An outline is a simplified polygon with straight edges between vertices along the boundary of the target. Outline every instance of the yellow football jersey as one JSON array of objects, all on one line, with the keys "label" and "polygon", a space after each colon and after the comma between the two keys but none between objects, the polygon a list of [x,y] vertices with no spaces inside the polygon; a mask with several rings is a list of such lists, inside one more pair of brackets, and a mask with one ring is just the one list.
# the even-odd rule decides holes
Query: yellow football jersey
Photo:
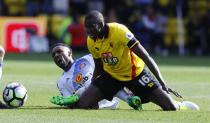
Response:
[{"label": "yellow football jersey", "polygon": [[144,62],[134,53],[130,50],[138,41],[136,40],[132,40],[134,39],[134,35],[128,30],[128,28],[121,24],[115,23],[107,23],[106,25],[108,30],[108,34],[102,39],[98,39],[94,41],[94,40],[89,37],[88,37],[87,41],[88,49],[95,59],[101,58],[101,59],[103,63],[103,67],[105,71],[118,80],[123,81],[127,81],[132,79],[139,75],[142,71],[144,67]]}]

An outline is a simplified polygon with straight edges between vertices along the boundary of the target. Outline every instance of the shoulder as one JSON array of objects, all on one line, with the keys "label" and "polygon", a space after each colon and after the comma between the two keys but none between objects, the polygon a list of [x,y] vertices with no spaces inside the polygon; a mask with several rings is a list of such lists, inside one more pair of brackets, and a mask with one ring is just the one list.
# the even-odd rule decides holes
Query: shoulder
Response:
[{"label": "shoulder", "polygon": [[92,55],[90,54],[88,54],[80,58],[83,59],[84,59],[88,61],[92,61],[93,59]]},{"label": "shoulder", "polygon": [[94,65],[94,61],[92,56],[93,55],[90,54],[86,55],[76,60],[75,64],[76,68],[79,64],[80,67],[82,63],[83,64],[90,66],[88,65],[93,66]]},{"label": "shoulder", "polygon": [[124,25],[119,23],[113,22],[115,23],[107,23],[107,24],[111,30],[115,29],[113,30],[118,30],[119,32],[119,30],[123,31],[124,30],[128,30],[128,28]]},{"label": "shoulder", "polygon": [[108,23],[109,29],[111,33],[112,35],[112,33],[119,36],[120,38],[125,37],[125,38],[129,38],[129,36],[133,36],[133,35],[129,29],[124,25],[119,23]]},{"label": "shoulder", "polygon": [[88,61],[92,60],[92,55],[90,54],[86,54],[88,55],[85,55],[77,59],[76,62],[83,61]]},{"label": "shoulder", "polygon": [[87,37],[87,41],[95,41],[93,39],[88,36]]},{"label": "shoulder", "polygon": [[110,29],[111,34],[116,34],[113,36],[116,36],[123,40],[124,40],[128,41],[134,38],[134,35],[133,34],[125,25],[117,23],[108,23],[108,25]]},{"label": "shoulder", "polygon": [[87,37],[87,44],[88,48],[92,47],[94,44],[94,40],[88,36]]}]

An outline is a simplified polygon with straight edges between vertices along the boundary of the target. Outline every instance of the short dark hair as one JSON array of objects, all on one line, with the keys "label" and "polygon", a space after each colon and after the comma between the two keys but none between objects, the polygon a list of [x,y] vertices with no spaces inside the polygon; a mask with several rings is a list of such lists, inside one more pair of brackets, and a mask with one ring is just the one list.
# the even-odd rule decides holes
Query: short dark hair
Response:
[{"label": "short dark hair", "polygon": [[[52,48],[52,50],[56,47],[58,46],[62,46],[66,47],[71,51],[72,51],[71,47],[69,45],[62,43],[55,43]],[[51,51],[51,52],[52,52],[53,51]]]},{"label": "short dark hair", "polygon": [[66,44],[62,43],[55,43],[53,46],[53,48],[59,46],[64,46],[70,48],[70,46]]},{"label": "short dark hair", "polygon": [[85,18],[85,22],[89,21],[88,20],[93,18],[94,20],[95,18],[95,23],[98,23],[96,24],[103,22],[104,22],[104,18],[102,14],[103,13],[98,12],[100,11],[93,10],[91,11],[87,14]]}]

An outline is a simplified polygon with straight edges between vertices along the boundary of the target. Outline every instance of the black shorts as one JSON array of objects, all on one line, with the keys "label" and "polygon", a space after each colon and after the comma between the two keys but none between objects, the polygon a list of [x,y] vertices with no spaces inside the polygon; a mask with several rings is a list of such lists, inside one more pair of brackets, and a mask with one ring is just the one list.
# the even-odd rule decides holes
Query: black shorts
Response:
[{"label": "black shorts", "polygon": [[104,98],[108,100],[112,100],[113,96],[120,90],[124,88],[122,87],[126,87],[131,91],[132,91],[134,95],[139,96],[141,99],[142,103],[146,103],[150,101],[150,96],[151,92],[160,86],[159,82],[146,70],[145,69],[141,72],[142,73],[135,78],[135,79],[128,81],[123,81],[123,82],[118,80],[114,78],[110,75],[106,73],[105,73],[92,82],[95,86],[99,87],[99,88],[103,94]]},{"label": "black shorts", "polygon": [[123,89],[124,85],[119,81],[111,76],[107,73],[103,73],[100,77],[96,78],[93,82],[92,80],[92,84],[98,87],[99,87],[99,88],[101,91],[105,99],[106,99],[110,101],[111,101],[113,97],[119,90]]}]

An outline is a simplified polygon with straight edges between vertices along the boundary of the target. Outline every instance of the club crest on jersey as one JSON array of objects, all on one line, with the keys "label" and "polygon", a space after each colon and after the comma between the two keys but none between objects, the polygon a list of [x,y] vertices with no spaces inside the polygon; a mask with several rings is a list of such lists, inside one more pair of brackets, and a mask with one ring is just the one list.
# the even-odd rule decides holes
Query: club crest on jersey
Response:
[{"label": "club crest on jersey", "polygon": [[75,83],[78,84],[84,84],[90,77],[91,79],[92,74],[90,73],[89,75],[85,76],[80,73],[76,75],[75,79]]},{"label": "club crest on jersey", "polygon": [[119,62],[118,58],[113,56],[111,52],[106,52],[108,53],[102,53],[102,56],[103,62],[108,64],[109,65],[113,65],[117,64],[118,60]]},{"label": "club crest on jersey", "polygon": [[76,83],[80,84],[83,79],[83,77],[81,73],[80,73],[76,75],[75,79]]}]

